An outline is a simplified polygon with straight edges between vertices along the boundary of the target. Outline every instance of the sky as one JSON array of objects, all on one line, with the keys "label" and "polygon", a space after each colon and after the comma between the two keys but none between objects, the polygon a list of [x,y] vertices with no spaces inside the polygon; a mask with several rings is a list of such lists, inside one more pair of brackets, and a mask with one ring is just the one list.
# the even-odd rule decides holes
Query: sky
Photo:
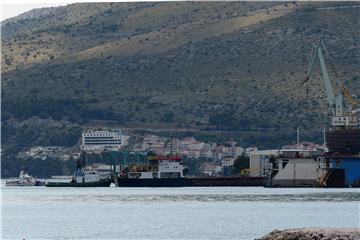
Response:
[{"label": "sky", "polygon": [[[14,17],[21,14],[36,8],[50,7],[54,7],[66,5],[77,2],[116,2],[121,1],[119,2],[140,1],[138,0],[2,0],[0,5],[1,7],[1,15],[0,17],[1,21],[2,21],[8,18]],[[153,1],[151,0],[141,0],[144,1]],[[161,0],[159,1],[163,1],[165,0]]]},{"label": "sky", "polygon": [[51,3],[18,3],[12,4],[14,3],[5,4],[1,4],[1,21],[5,20],[5,19],[13,17],[31,10],[36,8],[53,7],[65,5],[70,4],[68,3],[60,3],[62,2],[57,3],[53,3],[49,2]]}]

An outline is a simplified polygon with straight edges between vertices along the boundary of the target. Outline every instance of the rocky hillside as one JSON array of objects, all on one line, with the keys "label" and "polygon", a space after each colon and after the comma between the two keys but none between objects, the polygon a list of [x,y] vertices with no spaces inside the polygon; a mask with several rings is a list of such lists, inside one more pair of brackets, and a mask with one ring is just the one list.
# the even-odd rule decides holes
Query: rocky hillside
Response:
[{"label": "rocky hillside", "polygon": [[54,125],[60,124],[69,131],[101,119],[105,125],[110,121],[124,125],[141,124],[155,128],[161,124],[166,124],[174,128],[179,126],[194,129],[243,130],[270,129],[287,129],[299,126],[315,129],[327,123],[328,110],[317,63],[307,90],[299,84],[304,80],[312,44],[319,37],[321,30],[328,49],[338,72],[353,94],[360,95],[359,42],[360,4],[353,2],[292,2],[164,2],[160,3],[83,3],[54,8],[37,9],[2,22],[2,93],[3,143],[15,143],[25,122],[37,120]]}]

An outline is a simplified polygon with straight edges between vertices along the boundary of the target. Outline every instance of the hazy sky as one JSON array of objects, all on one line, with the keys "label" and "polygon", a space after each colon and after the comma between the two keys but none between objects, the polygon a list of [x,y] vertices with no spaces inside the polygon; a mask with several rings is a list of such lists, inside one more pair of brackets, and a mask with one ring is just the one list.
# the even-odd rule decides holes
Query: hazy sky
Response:
[{"label": "hazy sky", "polygon": [[[35,8],[52,7],[60,6],[69,4],[77,2],[109,2],[109,0],[2,0],[0,5],[1,7],[1,15],[0,19],[1,21],[18,15],[26,12],[31,10]],[[126,2],[139,1],[139,0],[111,0],[111,2]],[[153,1],[151,0],[140,0],[142,1]],[[165,0],[156,0],[159,1],[167,1]],[[171,0],[169,1],[173,1],[175,0]]]},{"label": "hazy sky", "polygon": [[18,4],[20,3],[14,4],[1,4],[1,21],[11,17],[13,17],[31,10],[35,8],[52,7],[53,7],[70,4],[68,3],[64,3],[58,2],[60,3],[42,3]]}]

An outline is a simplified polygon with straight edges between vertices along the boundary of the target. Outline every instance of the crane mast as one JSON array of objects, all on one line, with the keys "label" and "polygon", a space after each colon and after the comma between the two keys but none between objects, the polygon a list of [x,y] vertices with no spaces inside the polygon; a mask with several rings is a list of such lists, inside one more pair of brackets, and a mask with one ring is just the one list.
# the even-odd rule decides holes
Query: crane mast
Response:
[{"label": "crane mast", "polygon": [[359,125],[358,124],[358,120],[356,116],[352,116],[351,113],[344,111],[343,94],[344,94],[350,104],[354,106],[357,102],[351,96],[348,91],[343,85],[339,79],[337,81],[340,88],[339,94],[335,95],[326,66],[324,57],[323,52],[324,51],[330,62],[331,66],[335,73],[338,78],[339,78],[332,64],[324,43],[321,36],[318,41],[313,47],[308,69],[306,79],[303,84],[309,80],[311,71],[315,60],[316,56],[318,56],[322,73],[322,76],[329,106],[332,113],[332,126],[336,127],[347,128]]},{"label": "crane mast", "polygon": [[[324,58],[322,52],[321,47],[317,47],[317,51],[320,63],[325,89],[329,103],[330,106],[332,111],[333,116],[340,117],[344,116],[343,115],[343,96],[341,93],[335,96],[334,91],[331,84],[327,69],[326,67]],[[322,45],[324,45],[323,41],[321,41]]]}]

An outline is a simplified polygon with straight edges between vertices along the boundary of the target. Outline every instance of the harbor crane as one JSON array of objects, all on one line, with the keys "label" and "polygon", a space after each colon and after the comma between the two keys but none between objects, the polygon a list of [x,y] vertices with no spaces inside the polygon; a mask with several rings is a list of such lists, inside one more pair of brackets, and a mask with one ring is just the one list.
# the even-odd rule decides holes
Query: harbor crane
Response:
[{"label": "harbor crane", "polygon": [[[321,35],[319,40],[314,44],[312,50],[311,57],[307,71],[307,76],[305,80],[302,85],[309,81],[310,77],[311,71],[313,67],[316,56],[318,56],[320,63],[321,70],[328,102],[332,113],[332,126],[339,128],[350,128],[358,126],[358,117],[354,115],[359,112],[360,108],[356,109],[358,102],[352,97],[350,93],[343,84],[340,79],[331,60],[330,56],[327,50],[324,42]],[[336,83],[340,89],[337,95],[335,95],[329,76],[325,63],[323,52],[325,53],[326,58],[327,58],[334,73],[337,78]],[[345,110],[343,101],[344,95],[347,100],[348,105],[351,106],[349,110]]]}]

